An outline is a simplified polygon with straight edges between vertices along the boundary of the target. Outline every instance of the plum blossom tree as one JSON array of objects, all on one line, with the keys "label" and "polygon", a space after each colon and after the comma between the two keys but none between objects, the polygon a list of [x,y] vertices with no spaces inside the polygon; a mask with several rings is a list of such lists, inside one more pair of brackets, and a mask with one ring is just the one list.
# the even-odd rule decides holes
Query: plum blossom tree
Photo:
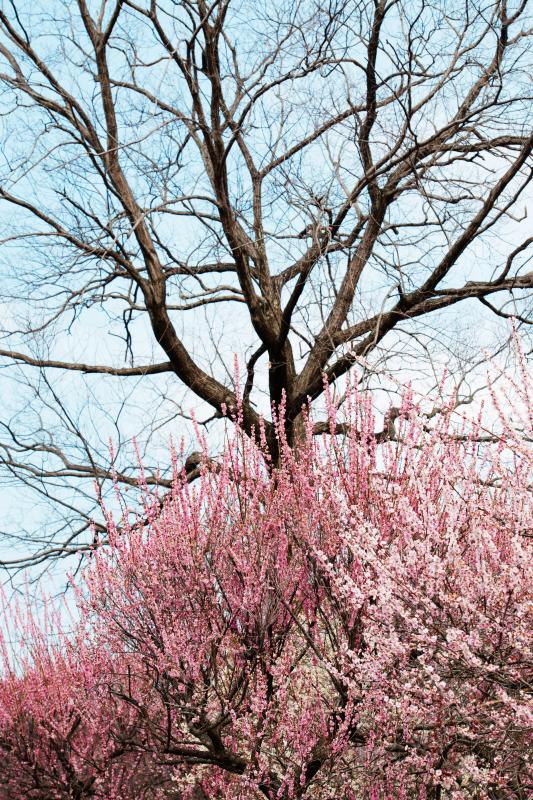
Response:
[{"label": "plum blossom tree", "polygon": [[55,636],[53,647],[34,623],[16,669],[4,643],[4,671],[0,687],[1,798],[13,800],[160,798],[360,800],[527,800],[532,791],[531,762],[531,584],[532,454],[523,435],[531,436],[531,385],[524,369],[510,387],[516,414],[512,425],[493,392],[495,422],[489,435],[482,417],[458,425],[451,412],[432,417],[407,391],[395,413],[396,441],[378,435],[369,397],[349,388],[341,421],[329,396],[329,423],[333,431],[342,420],[348,435],[315,437],[310,416],[297,455],[287,443],[283,422],[276,423],[282,456],[273,468],[260,437],[233,433],[220,463],[203,460],[200,479],[192,485],[176,466],[171,493],[162,497],[141,479],[143,510],[135,515],[118,488],[123,513],[106,513],[108,537],[105,546],[95,547],[78,588],[79,622],[74,632]]},{"label": "plum blossom tree", "polygon": [[150,788],[150,797],[160,797],[156,791],[157,771],[151,764],[148,770],[143,752],[127,752],[118,740],[126,742],[136,724],[132,709],[118,703],[111,690],[113,670],[107,653],[86,647],[83,630],[67,642],[57,628],[52,632],[59,636],[60,646],[50,644],[52,631],[49,626],[46,634],[36,628],[35,622],[26,616],[25,635],[30,637],[32,644],[18,665],[18,670],[6,669],[6,676],[0,688],[0,749],[2,753],[2,777],[0,781],[0,795],[1,799],[20,798],[65,800],[73,798],[104,797],[108,800],[133,800],[142,797],[147,784]]}]

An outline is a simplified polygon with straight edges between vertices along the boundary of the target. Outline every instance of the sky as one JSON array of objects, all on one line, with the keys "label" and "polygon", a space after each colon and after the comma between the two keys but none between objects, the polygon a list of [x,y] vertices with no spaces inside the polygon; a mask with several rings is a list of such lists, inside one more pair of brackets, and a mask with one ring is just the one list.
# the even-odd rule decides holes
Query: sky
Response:
[{"label": "sky", "polygon": [[[185,440],[185,453],[195,449],[191,416],[204,421],[212,412],[169,376],[120,379],[104,376],[83,376],[51,370],[35,382],[29,368],[8,366],[2,359],[0,373],[2,421],[35,438],[65,444],[73,460],[86,458],[85,450],[107,467],[111,443],[123,468],[135,476],[134,436],[147,467],[168,469],[168,442]],[[115,210],[96,180],[86,157],[73,147],[58,147],[62,133],[42,127],[42,117],[28,108],[6,104],[7,113],[1,117],[0,183],[11,191],[37,200],[44,208],[83,232],[72,201],[84,204],[86,209],[112,217]],[[85,262],[72,262],[63,242],[52,247],[39,224],[30,229],[38,235],[30,240],[11,238],[29,229],[25,212],[0,204],[0,268],[6,300],[0,304],[0,327],[4,332],[39,327],[51,310],[78,280]],[[434,392],[443,369],[448,368],[450,387],[459,373],[483,359],[484,350],[495,351],[508,334],[509,324],[470,301],[417,324],[417,336],[387,338],[389,361],[379,369],[412,381],[421,393]],[[305,227],[310,216],[308,188],[331,192],[332,201],[338,202],[343,185],[357,168],[351,132],[342,130],[328,141],[328,148],[312,147],[301,161],[271,178],[267,194],[270,256],[277,267],[304,250],[306,242],[291,234]],[[203,165],[185,149],[182,160],[175,154],[183,144],[183,133],[142,104],[129,104],[126,94],[121,106],[130,139],[122,160],[138,191],[153,204],[175,193],[204,193],[207,186]],[[3,339],[14,349],[64,360],[127,365],[129,357],[121,314],[125,306],[120,298],[109,298],[105,305],[83,303],[83,296],[77,311],[29,337],[15,332]],[[39,469],[59,464],[54,455],[36,452],[27,460],[38,472],[26,488],[6,470],[0,476],[0,495],[4,513],[0,529],[11,534],[27,532],[44,542],[62,514],[74,517],[68,506],[78,504],[87,511],[94,508],[93,480],[59,479],[55,492],[62,505],[53,507],[40,492]],[[236,353],[242,373],[254,346],[249,321],[241,304],[234,303],[172,314],[177,329],[200,364],[224,380],[231,381]],[[75,46],[69,34],[80,32],[74,4],[37,0],[24,10],[24,23],[37,34],[37,46],[63,81],[80,96],[97,124],[102,124],[97,85],[86,70],[86,40]],[[335,101],[339,85],[330,79],[324,96],[318,97],[316,82],[275,95],[257,111],[254,151],[260,160],[268,157],[270,150],[280,146],[276,118],[281,107],[286,111],[287,137],[301,135],[304,125]],[[531,191],[522,197],[516,214],[460,261],[454,280],[473,280],[500,264],[506,253],[530,233]],[[168,213],[159,217],[157,230],[163,242],[185,259],[218,257],[216,242],[194,221]],[[272,19],[246,16],[251,4],[236,3],[233,29],[247,66],[254,63],[253,37],[271,32]],[[402,258],[410,262],[413,273],[430,267],[445,244],[429,228],[420,241],[405,245]],[[144,318],[137,317],[129,325],[137,364],[165,359]],[[374,265],[356,302],[355,314],[379,307],[390,288],[379,266]],[[164,97],[181,99],[183,88],[174,78],[167,59],[149,73],[149,81]],[[409,197],[399,207],[389,222],[401,225],[420,213],[420,197]],[[298,323],[317,322],[321,314],[318,280]],[[496,165],[489,159],[471,170],[471,178],[482,195]],[[236,177],[239,164],[236,156],[229,169],[236,198],[245,212],[250,189]],[[145,61],[155,56],[155,47],[142,26],[135,29]],[[420,122],[419,136],[439,122],[446,109],[435,104],[431,115]],[[403,21],[395,18],[390,24],[391,54],[398,50]],[[62,561],[46,579],[56,588],[65,584],[65,565]],[[172,294],[177,303],[190,291],[190,283],[177,281]],[[2,552],[25,554],[28,542],[12,540]],[[210,445],[215,452],[222,443],[220,427],[210,431]],[[265,395],[259,390],[253,398],[260,410],[268,411]],[[471,377],[473,387],[484,382],[483,365]],[[126,68],[118,50],[112,65],[118,72]],[[354,92],[359,90],[354,70],[345,79]],[[343,159],[331,188],[332,161]],[[445,96],[450,103],[457,88],[451,81]],[[425,345],[432,343],[432,361],[423,358]],[[373,383],[377,388],[384,379],[378,369]],[[383,393],[375,394],[377,407],[382,409]],[[265,384],[264,358],[258,388]],[[382,145],[376,130],[374,146],[377,153]],[[459,182],[461,165],[450,178]],[[124,244],[129,247],[132,238],[125,232]],[[438,39],[444,45],[447,28]],[[209,202],[199,206],[207,214]],[[262,4],[252,4],[257,15]]]}]

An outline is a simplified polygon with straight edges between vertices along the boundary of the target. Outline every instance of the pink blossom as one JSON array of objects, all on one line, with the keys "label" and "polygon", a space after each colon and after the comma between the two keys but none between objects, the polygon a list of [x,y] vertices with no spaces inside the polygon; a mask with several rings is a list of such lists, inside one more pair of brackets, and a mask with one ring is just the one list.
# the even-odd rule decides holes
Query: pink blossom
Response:
[{"label": "pink blossom", "polygon": [[[409,392],[402,401],[395,441],[376,437],[370,399],[351,390],[346,405],[347,437],[306,437],[295,454],[284,444],[282,411],[278,427],[283,458],[275,468],[258,443],[236,434],[217,467],[205,464],[198,483],[190,485],[176,466],[173,490],[162,501],[141,484],[142,507],[137,521],[108,519],[108,546],[97,547],[77,591],[81,621],[74,633],[56,632],[53,646],[32,622],[21,664],[14,669],[6,645],[0,693],[0,748],[4,764],[0,781],[1,800],[84,798],[284,798],[387,800],[409,798],[462,800],[526,798],[531,790],[530,753],[533,716],[527,699],[531,684],[531,586],[532,454],[522,438],[528,417],[522,414],[520,434],[496,404],[503,438],[478,443],[483,420],[462,423],[459,433],[450,408],[431,426]],[[330,433],[339,415],[329,399]]]}]

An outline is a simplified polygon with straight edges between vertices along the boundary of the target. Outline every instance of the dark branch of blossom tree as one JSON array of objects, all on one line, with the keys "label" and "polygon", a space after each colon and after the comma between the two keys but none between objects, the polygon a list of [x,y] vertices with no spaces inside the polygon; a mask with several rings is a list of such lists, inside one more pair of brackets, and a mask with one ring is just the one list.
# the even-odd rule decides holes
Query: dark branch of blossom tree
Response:
[{"label": "dark branch of blossom tree", "polygon": [[[1,458],[9,478],[27,485],[64,510],[65,526],[39,540],[37,554],[8,560],[13,567],[75,552],[86,535],[90,513],[72,499],[82,480],[108,481],[107,434],[96,441],[83,419],[103,400],[92,382],[160,382],[160,396],[176,398],[185,386],[206,413],[206,425],[237,404],[233,352],[243,368],[242,426],[256,432],[263,416],[267,440],[275,451],[274,427],[268,409],[285,402],[288,441],[297,439],[303,405],[321,396],[325,375],[331,384],[348,373],[358,359],[399,354],[401,343],[451,324],[450,308],[461,304],[527,323],[533,237],[516,238],[531,177],[531,15],[527,2],[461,0],[300,0],[294,3],[185,0],[3,0],[0,4],[0,69],[3,149],[0,183],[5,310],[0,360],[27,403],[2,421]],[[176,399],[174,412],[159,415],[150,399],[142,413],[151,437],[184,411]],[[72,372],[84,375],[85,406],[74,409],[63,388]],[[110,432],[120,443],[122,406],[104,409]],[[119,482],[133,482],[132,473],[117,468]],[[149,480],[165,485],[165,478],[153,473]]]}]

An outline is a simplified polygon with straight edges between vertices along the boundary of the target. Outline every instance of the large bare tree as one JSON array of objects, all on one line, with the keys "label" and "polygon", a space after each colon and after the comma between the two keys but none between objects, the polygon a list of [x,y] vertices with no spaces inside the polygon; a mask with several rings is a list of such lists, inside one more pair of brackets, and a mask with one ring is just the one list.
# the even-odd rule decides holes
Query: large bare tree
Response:
[{"label": "large bare tree", "polygon": [[[527,321],[527,296],[533,285],[530,262],[533,240],[526,232],[524,205],[531,174],[531,25],[527,0],[64,0],[1,0],[0,5],[0,80],[3,88],[1,184],[3,303],[1,320],[4,405],[0,451],[7,479],[54,502],[57,514],[21,511],[21,553],[2,554],[13,568],[78,551],[87,544],[93,478],[104,485],[109,477],[108,436],[121,444],[137,433],[143,457],[149,461],[188,408],[183,389],[195,395],[200,421],[216,418],[236,401],[233,352],[240,363],[243,393],[242,425],[251,432],[266,413],[266,437],[273,442],[269,408],[285,399],[287,436],[296,439],[302,405],[321,396],[325,376],[334,384],[362,356],[371,363],[456,334],[459,302],[471,323],[473,302],[484,312]],[[117,458],[118,481],[133,482],[133,465]],[[165,476],[152,473],[147,480],[169,485]]]}]

